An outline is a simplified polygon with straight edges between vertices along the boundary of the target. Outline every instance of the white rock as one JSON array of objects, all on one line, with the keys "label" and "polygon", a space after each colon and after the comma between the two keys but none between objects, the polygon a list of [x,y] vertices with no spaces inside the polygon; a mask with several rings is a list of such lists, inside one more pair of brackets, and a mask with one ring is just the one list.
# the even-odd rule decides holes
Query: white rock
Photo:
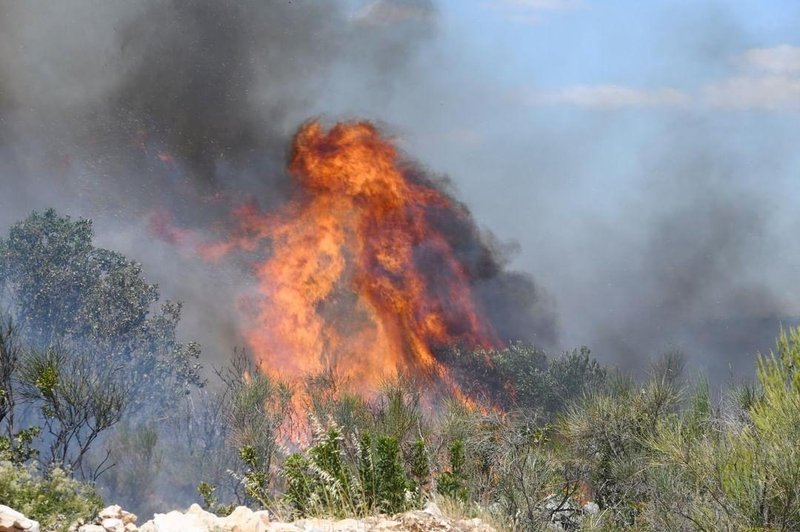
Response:
[{"label": "white rock", "polygon": [[253,513],[253,517],[266,524],[270,522],[270,516],[268,511],[264,510],[260,510]]},{"label": "white rock", "polygon": [[304,530],[299,527],[289,523],[269,523],[267,530],[269,532],[301,532]]},{"label": "white rock", "polygon": [[442,512],[436,503],[429,501],[425,506],[423,510],[424,512],[429,514],[437,518],[443,518],[444,516]]},{"label": "white rock", "polygon": [[382,520],[372,526],[372,529],[377,531],[382,530],[400,530],[403,525],[401,522],[394,520]]},{"label": "white rock", "polygon": [[102,520],[102,519],[115,518],[121,518],[122,512],[123,512],[122,508],[118,505],[112,505],[105,508],[98,513],[98,517]]},{"label": "white rock", "polygon": [[595,502],[588,502],[582,507],[583,512],[589,515],[595,515],[599,514],[599,507],[597,503]]},{"label": "white rock", "polygon": [[124,532],[124,524],[121,518],[112,517],[102,518],[101,525],[105,530],[107,532]]},{"label": "white rock", "polygon": [[106,530],[103,526],[95,524],[85,524],[78,528],[78,532],[106,532]]},{"label": "white rock", "polygon": [[121,513],[121,519],[125,525],[131,524],[135,524],[137,520],[137,516],[135,514],[123,510]]},{"label": "white rock", "polygon": [[19,512],[5,505],[0,505],[0,532],[19,532],[23,531],[30,532],[39,532],[40,528],[39,524],[36,520],[29,519]]},{"label": "white rock", "polygon": [[213,525],[197,513],[188,513],[184,514],[177,511],[173,511],[166,514],[155,514],[153,519],[147,522],[140,528],[140,532],[207,532]]},{"label": "white rock", "polygon": [[332,530],[338,532],[365,532],[369,530],[368,525],[362,521],[360,521],[351,518],[338,521],[333,524]]}]

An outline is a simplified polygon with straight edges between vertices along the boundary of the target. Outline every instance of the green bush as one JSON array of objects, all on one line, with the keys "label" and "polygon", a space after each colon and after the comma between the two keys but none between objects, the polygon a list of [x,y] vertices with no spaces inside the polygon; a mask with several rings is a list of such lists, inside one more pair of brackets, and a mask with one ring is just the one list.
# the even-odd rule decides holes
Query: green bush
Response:
[{"label": "green bush", "polygon": [[74,480],[63,470],[58,468],[50,469],[43,475],[39,474],[30,466],[15,464],[8,461],[0,461],[0,501],[40,523],[43,530],[59,530],[66,531],[70,524],[80,519],[89,520],[102,506],[102,502],[91,486]]},{"label": "green bush", "polygon": [[466,500],[468,493],[464,469],[465,465],[464,445],[461,440],[455,440],[451,445],[449,451],[449,457],[450,469],[439,475],[437,482],[437,491],[441,494],[445,496],[460,500]]},{"label": "green bush", "polygon": [[663,421],[658,432],[649,442],[656,455],[655,462],[675,480],[677,495],[661,502],[662,506],[671,505],[677,514],[697,528],[705,530],[739,528],[782,530],[800,530],[800,396],[800,328],[780,334],[776,353],[759,358],[757,368],[758,388],[744,393],[741,415],[725,417],[712,415],[702,395],[683,417]]},{"label": "green bush", "polygon": [[331,515],[336,516],[359,515],[364,512],[363,494],[358,477],[350,471],[344,460],[342,446],[343,437],[340,428],[333,423],[327,430],[317,423],[315,430],[315,441],[305,452],[294,454],[288,457],[284,466],[284,474],[287,486],[285,500],[299,516],[318,515]]},{"label": "green bush", "polygon": [[402,459],[399,442],[395,436],[381,434],[374,439],[369,432],[364,432],[359,439],[350,438],[354,452],[346,452],[347,441],[338,425],[332,423],[325,429],[315,421],[315,436],[313,444],[303,452],[290,455],[282,465],[285,484],[284,502],[290,506],[296,515],[360,516],[382,513],[392,514],[404,511],[419,504],[421,499],[415,483],[410,478]]},{"label": "green bush", "polygon": [[21,365],[18,378],[21,384],[21,397],[39,407],[49,447],[48,464],[68,467],[73,471],[80,471],[84,478],[95,480],[102,471],[102,463],[99,470],[86,471],[82,468],[84,456],[98,436],[120,421],[130,393],[118,375],[119,367],[97,368],[85,354],[76,354],[55,346],[41,351],[33,349],[27,353]]},{"label": "green bush", "polygon": [[595,489],[596,502],[607,511],[615,526],[637,526],[641,505],[650,500],[652,490],[649,447],[646,442],[654,436],[661,420],[676,413],[682,397],[682,390],[673,372],[674,364],[665,362],[668,372],[658,367],[648,383],[640,387],[627,378],[619,376],[612,380],[607,391],[590,394],[572,405],[558,423],[557,433],[565,466],[572,469],[572,479],[585,481]]}]

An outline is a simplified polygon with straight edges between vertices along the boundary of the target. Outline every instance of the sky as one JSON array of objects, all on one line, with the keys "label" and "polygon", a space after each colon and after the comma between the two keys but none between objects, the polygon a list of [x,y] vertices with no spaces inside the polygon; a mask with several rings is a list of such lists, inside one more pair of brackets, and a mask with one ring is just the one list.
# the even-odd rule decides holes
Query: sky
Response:
[{"label": "sky", "polygon": [[[779,325],[800,317],[800,245],[794,237],[800,227],[800,186],[800,3],[796,1],[612,0],[342,0],[338,2],[240,2],[241,12],[215,26],[203,26],[200,10],[187,18],[169,0],[135,3],[74,0],[53,6],[21,0],[0,5],[0,178],[12,191],[0,196],[0,230],[35,209],[54,204],[72,215],[96,218],[100,242],[138,258],[166,295],[186,300],[188,331],[206,331],[219,317],[203,318],[198,310],[219,299],[217,293],[197,293],[208,274],[147,234],[146,210],[132,207],[140,201],[157,202],[159,180],[180,178],[109,160],[129,141],[115,143],[91,128],[78,135],[85,122],[115,121],[159,109],[163,146],[190,149],[169,129],[177,120],[192,126],[194,146],[216,148],[262,135],[258,149],[280,153],[298,124],[311,117],[338,119],[366,118],[380,124],[407,154],[434,174],[448,177],[452,194],[467,205],[513,269],[530,275],[559,323],[556,350],[588,345],[601,360],[639,369],[663,350],[683,349],[693,362],[721,379],[751,373],[755,349],[768,349]],[[226,162],[191,159],[180,172],[221,174],[240,171]],[[56,174],[41,153],[69,153],[69,177]],[[244,188],[273,170],[272,161],[253,175],[233,179]],[[235,341],[235,333],[217,331],[212,350]],[[98,153],[106,141],[115,149]],[[238,155],[252,152],[246,141]],[[108,178],[112,165],[119,177]]]}]

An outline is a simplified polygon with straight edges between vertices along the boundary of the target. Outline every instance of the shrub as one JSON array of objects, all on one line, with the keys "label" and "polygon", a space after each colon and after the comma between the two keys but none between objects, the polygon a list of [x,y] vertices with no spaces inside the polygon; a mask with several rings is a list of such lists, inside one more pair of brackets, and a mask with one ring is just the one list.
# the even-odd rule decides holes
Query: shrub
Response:
[{"label": "shrub", "polygon": [[354,453],[345,452],[347,441],[338,425],[331,423],[326,429],[313,418],[314,425],[314,443],[303,452],[293,454],[286,459],[283,468],[285,487],[284,501],[300,516],[318,515],[343,516],[362,516],[377,513],[397,513],[415,506],[420,500],[413,491],[414,485],[407,473],[403,463],[397,438],[389,435],[380,435],[373,438],[369,432],[363,433],[360,438],[351,440],[355,443]]},{"label": "shrub", "polygon": [[777,354],[759,358],[757,367],[758,389],[751,389],[744,394],[744,416],[730,419],[710,415],[702,397],[695,401],[696,405],[683,418],[664,421],[649,443],[656,454],[656,462],[661,469],[669,473],[687,496],[673,498],[683,504],[661,501],[663,507],[669,505],[678,516],[699,529],[750,528],[757,529],[794,530],[800,528],[800,388],[800,328],[787,332],[782,331],[777,343]]},{"label": "shrub", "polygon": [[429,488],[431,478],[430,461],[426,444],[424,438],[418,438],[412,445],[410,461],[410,470],[414,483],[414,487],[417,497],[420,498]]},{"label": "shrub", "polygon": [[92,444],[102,432],[112,427],[121,419],[128,395],[128,391],[117,376],[117,368],[97,368],[83,355],[71,353],[59,347],[51,347],[43,351],[33,350],[28,353],[20,367],[21,396],[39,407],[45,430],[49,437],[49,463],[82,472],[86,478],[95,479],[102,471],[103,463],[98,469],[87,472],[82,471],[83,459]]},{"label": "shrub", "polygon": [[600,390],[605,384],[607,377],[606,370],[590,357],[590,351],[586,346],[550,359],[544,351],[523,342],[512,342],[505,348],[499,349],[468,351],[455,347],[444,354],[444,358],[468,394],[477,397],[486,396],[506,410],[517,408],[537,411],[542,419],[551,419],[586,392]]},{"label": "shrub", "polygon": [[40,523],[43,530],[57,530],[66,531],[71,523],[81,519],[88,520],[102,507],[102,502],[91,486],[72,479],[64,470],[57,468],[49,469],[44,476],[36,473],[31,466],[19,465],[6,461],[0,461],[0,501]]},{"label": "shrub", "polygon": [[563,446],[567,466],[573,470],[571,477],[575,480],[583,480],[594,488],[598,504],[607,510],[615,526],[633,526],[637,524],[642,504],[649,500],[652,490],[649,473],[649,446],[645,443],[655,435],[661,419],[676,412],[682,396],[673,363],[665,365],[669,372],[657,367],[648,383],[641,387],[619,375],[611,382],[608,390],[588,395],[569,408],[558,424],[557,434]]},{"label": "shrub", "polygon": [[237,472],[243,478],[244,496],[239,501],[245,503],[255,503],[261,506],[268,505],[273,465],[278,449],[278,443],[281,431],[291,412],[292,391],[288,384],[272,378],[259,371],[242,355],[235,358],[226,372],[219,373],[225,387],[218,399],[223,406],[222,414],[226,430],[226,443],[238,451],[243,470]]},{"label": "shrub", "polygon": [[[494,498],[518,530],[539,530],[573,493],[571,484],[560,481],[559,476],[561,466],[547,447],[546,430],[536,427],[528,422],[522,420],[509,425],[506,431],[502,433],[498,451],[497,464],[497,483],[496,494]],[[547,516],[543,502],[552,492],[561,496],[560,503]]]},{"label": "shrub", "polygon": [[468,495],[465,474],[465,464],[464,445],[461,440],[455,440],[451,445],[449,451],[449,456],[450,470],[442,473],[437,480],[437,491],[442,495],[460,500],[466,500]]},{"label": "shrub", "polygon": [[[105,497],[127,509],[135,509],[145,515],[150,515],[159,509],[156,495],[159,485],[160,473],[164,467],[168,466],[160,440],[160,430],[153,422],[136,426],[123,421],[112,436],[106,441],[108,453],[114,457],[114,466],[109,468],[103,478],[103,486],[109,490],[103,492]],[[95,457],[90,455],[87,460],[91,460]],[[104,458],[100,456],[98,463]],[[91,466],[96,467],[93,460]]]},{"label": "shrub", "polygon": [[347,467],[343,459],[341,430],[333,423],[327,430],[317,423],[315,427],[315,442],[303,453],[296,453],[287,458],[284,468],[287,488],[285,499],[299,516],[316,515],[331,515],[335,516],[360,515],[363,511],[360,484],[357,479]]},{"label": "shrub", "polygon": [[400,451],[397,439],[393,436],[382,436],[378,438],[372,461],[375,465],[375,479],[377,499],[377,508],[380,512],[391,514],[403,511],[410,505],[410,482],[406,475],[400,460]]}]

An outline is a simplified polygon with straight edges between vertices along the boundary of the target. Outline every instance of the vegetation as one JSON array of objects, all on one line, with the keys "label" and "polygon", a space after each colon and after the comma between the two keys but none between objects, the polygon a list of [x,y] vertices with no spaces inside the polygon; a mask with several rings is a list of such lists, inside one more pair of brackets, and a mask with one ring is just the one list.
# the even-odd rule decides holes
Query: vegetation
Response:
[{"label": "vegetation", "polygon": [[90,517],[100,509],[102,501],[91,487],[71,478],[67,472],[58,468],[48,470],[44,476],[30,466],[19,465],[0,457],[0,501],[40,523],[43,530],[53,530],[66,531],[73,522]]},{"label": "vegetation", "polygon": [[92,244],[93,232],[91,220],[60,217],[53,209],[40,213],[35,212],[25,220],[14,225],[4,239],[0,238],[0,303],[11,308],[18,332],[29,346],[44,350],[56,344],[66,345],[76,353],[86,354],[84,361],[100,368],[111,367],[124,370],[130,390],[132,412],[162,410],[174,403],[177,395],[185,394],[202,382],[198,366],[199,346],[193,343],[183,344],[176,341],[175,329],[180,319],[181,305],[167,300],[154,314],[151,310],[159,301],[159,288],[143,279],[141,266],[116,252],[96,247]]},{"label": "vegetation", "polygon": [[[142,461],[129,460],[132,440],[140,444],[158,441],[158,433],[148,440],[132,438],[125,432],[115,433],[114,428],[122,420],[160,431],[169,423],[172,409],[203,383],[198,366],[199,345],[178,343],[175,332],[182,307],[168,300],[155,309],[159,299],[158,287],[145,281],[140,266],[116,252],[94,247],[91,221],[65,218],[48,209],[14,225],[5,238],[0,238],[0,333],[0,453],[7,466],[5,472],[26,480],[13,483],[32,493],[40,489],[45,493],[68,486],[78,498],[95,489],[58,480],[66,475],[93,483],[100,478],[111,496],[133,494],[142,483]],[[73,500],[62,513],[79,512],[79,504]],[[47,522],[44,506],[35,510]],[[59,500],[55,492],[45,496]],[[84,508],[92,506],[86,498]]]},{"label": "vegetation", "polygon": [[758,358],[755,384],[732,388],[715,401],[706,382],[686,379],[682,355],[671,352],[654,364],[647,378],[639,381],[600,366],[584,348],[552,358],[529,344],[513,343],[504,349],[471,351],[457,346],[441,354],[458,384],[486,408],[477,408],[454,396],[430,407],[419,383],[402,374],[389,380],[370,398],[354,394],[334,370],[310,376],[302,383],[289,384],[262,374],[241,351],[216,373],[215,386],[201,389],[195,347],[178,343],[174,334],[181,306],[166,302],[153,314],[158,289],[144,281],[139,267],[122,256],[92,247],[90,223],[62,218],[50,210],[18,224],[0,244],[0,284],[9,314],[0,318],[0,500],[57,530],[78,519],[90,517],[100,505],[99,489],[139,513],[150,513],[171,492],[177,506],[199,497],[207,509],[224,514],[237,504],[269,509],[286,518],[322,515],[341,517],[402,512],[433,500],[449,511],[484,518],[502,529],[526,531],[556,526],[565,530],[799,530],[800,516],[800,328],[781,332],[774,353]]}]

